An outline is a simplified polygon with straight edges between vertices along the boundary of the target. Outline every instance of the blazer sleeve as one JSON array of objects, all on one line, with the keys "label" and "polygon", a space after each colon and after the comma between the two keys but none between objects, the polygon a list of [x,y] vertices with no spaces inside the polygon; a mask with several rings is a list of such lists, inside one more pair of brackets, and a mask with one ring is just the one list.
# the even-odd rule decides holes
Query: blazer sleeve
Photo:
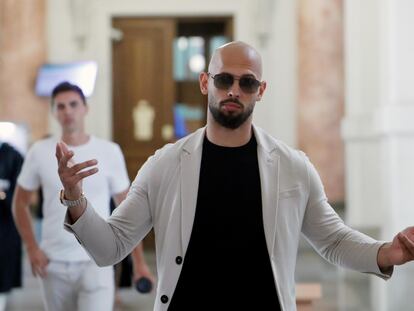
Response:
[{"label": "blazer sleeve", "polygon": [[371,273],[386,279],[392,275],[383,274],[380,270],[377,263],[377,256],[379,249],[385,242],[377,241],[366,235],[347,226],[328,203],[321,180],[316,170],[306,156],[304,156],[305,166],[306,166],[308,182],[308,198],[302,227],[302,231],[305,237],[318,253],[330,262],[341,266],[362,272]]}]

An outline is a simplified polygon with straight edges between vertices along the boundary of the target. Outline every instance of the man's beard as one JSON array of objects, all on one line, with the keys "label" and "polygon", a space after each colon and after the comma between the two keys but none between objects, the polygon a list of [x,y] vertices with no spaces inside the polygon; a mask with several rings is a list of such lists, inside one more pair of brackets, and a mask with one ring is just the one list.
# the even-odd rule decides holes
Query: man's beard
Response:
[{"label": "man's beard", "polygon": [[237,129],[239,127],[250,117],[252,113],[254,108],[254,104],[246,108],[240,113],[231,113],[226,114],[221,111],[220,108],[223,104],[227,102],[231,102],[238,103],[240,106],[245,107],[244,105],[240,103],[237,99],[229,99],[221,101],[217,106],[212,99],[208,102],[208,107],[215,121],[225,128],[233,129]]}]

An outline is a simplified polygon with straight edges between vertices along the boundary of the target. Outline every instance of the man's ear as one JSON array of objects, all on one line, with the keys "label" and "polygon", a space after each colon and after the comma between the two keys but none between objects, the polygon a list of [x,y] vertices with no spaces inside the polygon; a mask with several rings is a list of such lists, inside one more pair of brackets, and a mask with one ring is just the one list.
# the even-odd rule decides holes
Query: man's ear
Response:
[{"label": "man's ear", "polygon": [[201,72],[199,76],[199,80],[200,90],[203,95],[207,95],[208,93],[208,74],[205,72]]},{"label": "man's ear", "polygon": [[259,92],[257,96],[257,101],[260,101],[265,91],[267,85],[266,81],[262,81],[262,82],[259,88]]}]

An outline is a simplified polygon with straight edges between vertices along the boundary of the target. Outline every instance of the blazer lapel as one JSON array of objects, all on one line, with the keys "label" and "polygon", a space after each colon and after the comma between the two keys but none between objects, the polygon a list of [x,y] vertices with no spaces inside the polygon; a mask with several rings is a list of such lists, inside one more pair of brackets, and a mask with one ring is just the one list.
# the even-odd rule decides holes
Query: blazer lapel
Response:
[{"label": "blazer lapel", "polygon": [[204,137],[204,128],[197,131],[192,137],[190,137],[183,147],[180,160],[181,172],[181,179],[180,183],[181,187],[181,238],[182,254],[185,255],[191,234],[193,224],[194,220],[197,201],[200,171],[202,152],[202,144]]},{"label": "blazer lapel", "polygon": [[277,233],[277,216],[278,204],[279,182],[279,156],[276,151],[276,146],[269,145],[260,132],[254,127],[254,131],[258,145],[258,157],[261,185],[262,205],[263,221],[267,247],[271,258],[273,258],[275,245],[277,241],[276,237]]}]

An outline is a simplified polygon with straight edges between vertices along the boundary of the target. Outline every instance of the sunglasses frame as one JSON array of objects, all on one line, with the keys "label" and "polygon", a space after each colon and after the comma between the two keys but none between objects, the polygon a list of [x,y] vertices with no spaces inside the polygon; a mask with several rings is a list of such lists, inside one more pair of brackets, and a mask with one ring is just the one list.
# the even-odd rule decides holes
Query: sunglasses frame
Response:
[{"label": "sunglasses frame", "polygon": [[[207,72],[207,75],[212,78],[214,82],[214,86],[218,89],[224,90],[228,90],[231,86],[232,87],[235,81],[239,81],[239,86],[242,91],[249,94],[253,94],[257,92],[263,82],[258,80],[252,76],[247,74],[247,75],[238,76],[230,74],[231,73],[224,72],[213,75],[209,72]],[[221,87],[216,84],[220,83],[215,80],[219,76],[223,76],[225,75],[230,76],[233,80],[230,86],[223,86]],[[245,78],[253,80],[255,82],[254,87],[254,89],[250,90],[249,90],[247,86],[240,85],[240,80]]]}]

